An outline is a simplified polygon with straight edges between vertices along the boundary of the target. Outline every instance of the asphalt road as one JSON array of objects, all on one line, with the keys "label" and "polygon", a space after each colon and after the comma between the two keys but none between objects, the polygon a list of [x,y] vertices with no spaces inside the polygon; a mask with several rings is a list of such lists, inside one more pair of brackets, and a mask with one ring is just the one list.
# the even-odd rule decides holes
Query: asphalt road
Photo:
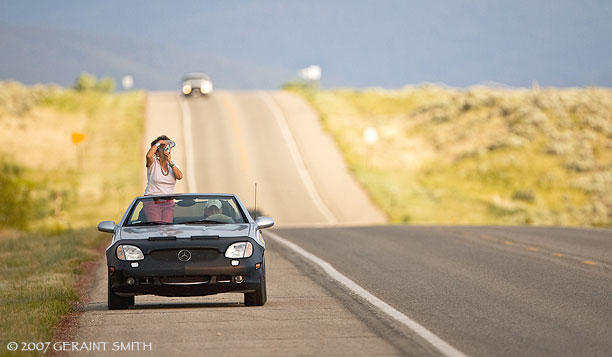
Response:
[{"label": "asphalt road", "polygon": [[147,114],[148,122],[145,136],[151,140],[164,132],[178,142],[174,152],[175,160],[185,172],[189,183],[181,182],[176,188],[176,192],[235,192],[251,210],[255,207],[254,187],[257,182],[257,196],[258,210],[274,218],[277,226],[305,226],[339,224],[380,224],[386,221],[385,216],[375,207],[350,175],[342,158],[333,141],[321,128],[316,114],[301,98],[284,92],[235,92],[217,91],[209,98],[194,98],[184,99],[173,93],[150,93]]},{"label": "asphalt road", "polygon": [[276,233],[333,265],[336,269],[367,290],[421,324],[465,354],[476,356],[612,356],[612,231],[561,228],[495,227],[440,227],[374,226],[369,227],[316,228],[312,229],[276,229]]},{"label": "asphalt road", "polygon": [[[384,226],[385,217],[372,203],[351,177],[332,140],[321,130],[315,113],[301,99],[284,92],[215,92],[211,98],[183,98],[175,93],[150,93],[147,104],[147,121],[144,147],[159,134],[167,134],[178,143],[172,155],[187,177],[177,185],[176,192],[236,192],[250,209],[254,209],[254,183],[258,183],[257,210],[276,219],[277,226],[271,230],[326,261],[347,277],[463,353],[476,356],[505,356],[612,355],[612,230],[584,230],[555,228],[449,227]],[[121,312],[105,310],[105,272],[102,260],[90,304],[85,306],[76,341],[92,341],[96,339],[156,340],[154,354],[194,354],[206,350],[208,355],[240,354],[261,355],[441,355],[440,351],[425,341],[418,333],[395,321],[331,279],[324,271],[269,238],[267,249],[269,300],[263,308],[244,308],[240,303],[242,297],[232,294],[190,299],[138,297],[134,308]]]}]

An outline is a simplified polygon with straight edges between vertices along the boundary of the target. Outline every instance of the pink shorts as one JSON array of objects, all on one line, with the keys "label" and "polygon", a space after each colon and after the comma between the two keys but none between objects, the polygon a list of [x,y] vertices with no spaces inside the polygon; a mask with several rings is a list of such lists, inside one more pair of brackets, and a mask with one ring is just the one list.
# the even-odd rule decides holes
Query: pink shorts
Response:
[{"label": "pink shorts", "polygon": [[145,212],[148,222],[156,222],[173,223],[174,209],[175,203],[173,199],[169,200],[155,199],[152,201],[147,201],[143,202],[143,208]]}]

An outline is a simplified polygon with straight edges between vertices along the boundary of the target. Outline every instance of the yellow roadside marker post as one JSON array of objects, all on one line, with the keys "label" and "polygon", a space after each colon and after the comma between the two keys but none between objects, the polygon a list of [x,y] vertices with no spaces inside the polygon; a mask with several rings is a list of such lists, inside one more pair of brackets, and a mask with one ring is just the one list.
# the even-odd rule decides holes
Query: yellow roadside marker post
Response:
[{"label": "yellow roadside marker post", "polygon": [[77,151],[77,166],[79,171],[82,171],[82,160],[83,154],[81,145],[78,145],[86,139],[86,135],[82,133],[78,132],[73,132],[71,138],[72,142],[75,146]]}]

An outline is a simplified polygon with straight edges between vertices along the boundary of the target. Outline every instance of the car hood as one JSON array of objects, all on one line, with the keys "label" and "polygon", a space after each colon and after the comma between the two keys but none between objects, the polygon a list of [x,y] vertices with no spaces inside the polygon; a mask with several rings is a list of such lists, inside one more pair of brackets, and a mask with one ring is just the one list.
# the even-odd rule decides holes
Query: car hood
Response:
[{"label": "car hood", "polygon": [[249,236],[250,228],[250,224],[234,224],[212,225],[199,225],[191,224],[189,225],[165,225],[155,226],[133,227],[122,227],[118,233],[118,239],[147,239],[151,237],[165,237],[188,238],[195,236],[218,236],[222,238],[240,237]]}]

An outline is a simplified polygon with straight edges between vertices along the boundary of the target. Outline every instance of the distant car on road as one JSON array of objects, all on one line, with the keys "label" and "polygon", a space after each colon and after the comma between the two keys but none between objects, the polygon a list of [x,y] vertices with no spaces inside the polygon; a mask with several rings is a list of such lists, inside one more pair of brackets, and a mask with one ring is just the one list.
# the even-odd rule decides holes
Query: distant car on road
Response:
[{"label": "distant car on road", "polygon": [[261,216],[254,221],[237,196],[229,194],[177,194],[168,196],[143,196],[135,198],[129,206],[120,222],[104,221],[99,223],[98,229],[103,232],[113,233],[112,243],[106,250],[108,270],[108,309],[125,309],[135,304],[134,296],[146,294],[171,297],[182,296],[200,296],[231,292],[244,293],[244,304],[248,306],[263,306],[267,299],[264,251],[265,245],[260,230],[273,226],[272,218]]},{"label": "distant car on road", "polygon": [[202,73],[188,73],[183,76],[182,81],[182,92],[185,96],[196,95],[203,95],[208,96],[212,94],[213,90],[213,85],[211,80],[206,74]]}]

